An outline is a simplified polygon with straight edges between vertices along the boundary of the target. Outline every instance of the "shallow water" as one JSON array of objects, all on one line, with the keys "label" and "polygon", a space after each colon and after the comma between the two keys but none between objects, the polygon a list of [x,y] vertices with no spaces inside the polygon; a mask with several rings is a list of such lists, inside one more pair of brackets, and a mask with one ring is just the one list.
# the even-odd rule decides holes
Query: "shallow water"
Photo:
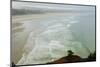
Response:
[{"label": "shallow water", "polygon": [[[95,31],[94,27],[95,29],[94,20],[96,19],[89,17],[88,19],[88,16],[83,16],[81,15],[82,16],[80,19],[80,15],[76,15],[75,17],[73,16],[68,15],[64,13],[65,14],[60,15],[60,18],[58,14],[57,17],[53,14],[53,15],[42,19],[38,21],[37,19],[34,23],[34,20],[29,20],[25,21],[25,20],[21,22],[23,23],[19,24],[21,25],[17,24],[15,29],[15,27],[12,29],[14,29],[13,31],[14,35],[13,33],[13,38],[11,38],[15,41],[13,41],[15,45],[14,44],[15,55],[16,53],[18,54],[14,56],[17,58],[16,56],[20,57],[20,59],[22,55],[24,52],[23,53],[24,44],[25,46],[27,42],[28,43],[26,47],[25,52],[28,48],[30,52],[34,47],[35,43],[32,42],[35,40],[35,36],[37,38],[38,35],[42,36],[42,38],[44,38],[49,39],[44,41],[49,42],[51,40],[53,40],[62,41],[63,43],[72,40],[72,43],[75,43],[73,46],[72,44],[70,49],[75,50],[77,54],[78,53],[81,57],[87,57],[87,56],[90,52],[94,52],[95,48]],[[78,42],[80,43],[77,44],[77,41]],[[66,47],[66,48],[67,49],[69,46]],[[40,44],[41,46],[41,41]],[[50,29],[50,33],[49,31]],[[65,40],[64,38],[65,36]],[[78,45],[77,47],[76,45],[77,45]],[[80,46],[79,48],[79,46],[79,44]],[[85,51],[87,52],[84,52]]]}]

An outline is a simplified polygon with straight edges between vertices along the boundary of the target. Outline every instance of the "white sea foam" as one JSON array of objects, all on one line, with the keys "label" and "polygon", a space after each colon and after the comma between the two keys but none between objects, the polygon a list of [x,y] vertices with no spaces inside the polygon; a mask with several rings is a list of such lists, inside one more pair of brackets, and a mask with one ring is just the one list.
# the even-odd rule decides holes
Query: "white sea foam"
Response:
[{"label": "white sea foam", "polygon": [[[38,64],[50,62],[58,59],[62,57],[67,56],[67,50],[71,50],[76,54],[82,57],[87,57],[88,55],[88,54],[83,46],[81,42],[77,41],[74,40],[74,36],[72,35],[72,31],[68,28],[71,27],[73,23],[78,23],[75,21],[76,22],[72,21],[66,22],[66,26],[64,23],[60,23],[59,20],[57,24],[57,20],[56,20],[53,25],[51,25],[46,29],[40,33],[39,33],[36,35],[33,30],[29,35],[28,40],[27,38],[27,42],[24,49],[25,50],[23,54],[23,56],[18,63],[19,64]],[[82,52],[81,54],[80,52],[80,48]],[[63,22],[64,17],[62,20]],[[74,19],[72,18],[71,18],[72,20]],[[51,20],[50,22],[52,23]]]}]

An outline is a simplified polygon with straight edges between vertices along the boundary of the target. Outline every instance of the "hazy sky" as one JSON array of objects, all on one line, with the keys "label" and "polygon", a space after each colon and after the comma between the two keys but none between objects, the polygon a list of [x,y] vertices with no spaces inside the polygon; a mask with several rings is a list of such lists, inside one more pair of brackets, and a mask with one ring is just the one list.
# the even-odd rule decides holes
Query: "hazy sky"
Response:
[{"label": "hazy sky", "polygon": [[77,11],[84,11],[84,10],[89,12],[90,11],[94,9],[91,9],[96,7],[88,6],[84,6],[70,5],[66,5],[60,4],[62,5],[58,4],[51,4],[41,3],[27,2],[14,2],[16,1],[12,2],[12,8],[15,9],[21,9],[34,10],[32,11],[36,10],[49,11],[74,11],[72,10]]}]

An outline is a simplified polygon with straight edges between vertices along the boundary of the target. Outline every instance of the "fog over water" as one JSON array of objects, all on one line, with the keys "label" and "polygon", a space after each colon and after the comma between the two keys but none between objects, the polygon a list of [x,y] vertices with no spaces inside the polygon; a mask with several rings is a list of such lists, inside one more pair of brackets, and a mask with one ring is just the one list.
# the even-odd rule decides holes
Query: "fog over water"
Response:
[{"label": "fog over water", "polygon": [[93,6],[85,6],[69,5],[51,4],[38,3],[24,2],[17,2],[13,1],[12,4],[12,61],[17,64],[41,64],[53,61],[65,56],[67,56],[67,52],[68,50],[72,50],[75,54],[80,56],[83,58],[89,57],[88,56],[89,54],[94,52],[95,50],[95,7]]}]

